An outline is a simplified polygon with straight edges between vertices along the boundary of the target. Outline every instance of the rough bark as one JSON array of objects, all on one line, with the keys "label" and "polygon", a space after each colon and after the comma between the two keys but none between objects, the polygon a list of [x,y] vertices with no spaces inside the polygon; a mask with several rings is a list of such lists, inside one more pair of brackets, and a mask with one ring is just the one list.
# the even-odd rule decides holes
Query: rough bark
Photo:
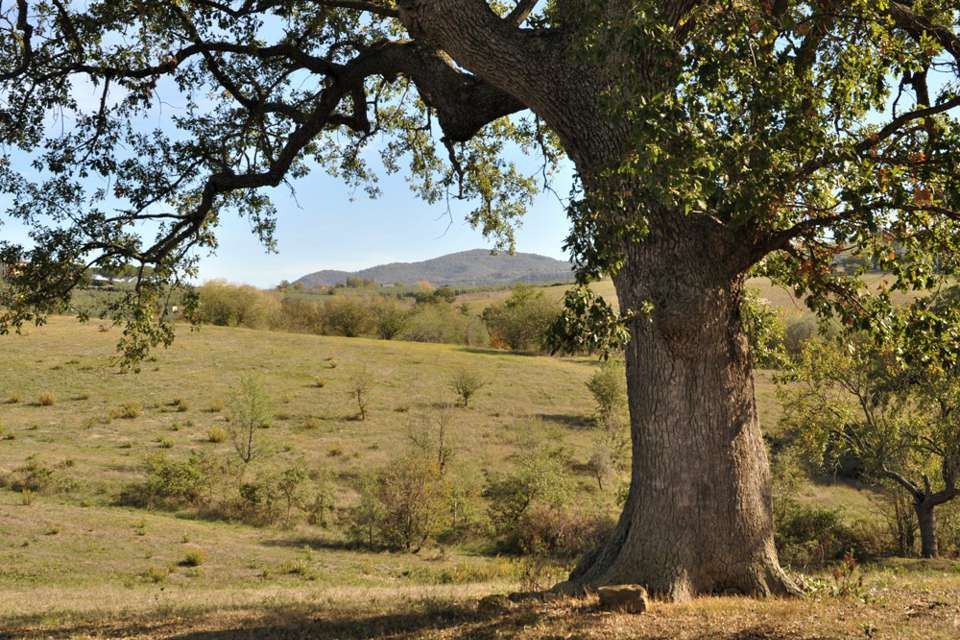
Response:
[{"label": "rough bark", "polygon": [[[738,312],[746,271],[755,259],[743,238],[732,238],[708,217],[668,212],[650,223],[655,236],[625,242],[626,265],[614,280],[622,308],[638,308],[648,300],[656,306],[652,321],[640,318],[631,323],[632,340],[626,354],[633,446],[633,472],[629,496],[614,536],[601,550],[582,561],[570,579],[581,584],[640,583],[658,596],[680,601],[704,593],[733,592],[755,595],[780,595],[797,591],[779,566],[773,540],[769,468],[757,418],[752,374]],[[601,202],[610,185],[593,185],[606,169],[620,162],[631,145],[626,122],[612,118],[600,100],[603,87],[616,83],[615,69],[590,67],[573,52],[562,34],[523,30],[493,14],[482,0],[399,0],[399,17],[415,39],[447,52],[459,65],[528,106],[556,132],[587,188],[597,187]],[[652,60],[631,60],[649,70],[652,94],[670,82]],[[610,226],[632,222],[631,212],[609,211]],[[632,4],[613,2],[610,11],[633,11]],[[676,5],[678,17],[694,3],[684,2]]]},{"label": "rough bark", "polygon": [[918,521],[921,539],[921,555],[925,558],[936,558],[939,554],[936,529],[936,523],[935,506],[926,500],[917,500],[915,503],[915,509]]},{"label": "rough bark", "polygon": [[622,305],[637,307],[646,299],[654,303],[653,316],[632,321],[632,339],[626,353],[632,436],[632,478],[626,506],[612,538],[592,556],[583,560],[570,579],[581,584],[640,583],[656,596],[672,600],[685,600],[699,594],[732,593],[766,596],[797,592],[779,565],[773,539],[769,467],[757,417],[753,377],[740,320],[740,303],[745,281],[731,242],[719,239],[702,220],[683,223],[704,225],[700,230],[676,228],[628,249],[628,260],[615,282]]}]

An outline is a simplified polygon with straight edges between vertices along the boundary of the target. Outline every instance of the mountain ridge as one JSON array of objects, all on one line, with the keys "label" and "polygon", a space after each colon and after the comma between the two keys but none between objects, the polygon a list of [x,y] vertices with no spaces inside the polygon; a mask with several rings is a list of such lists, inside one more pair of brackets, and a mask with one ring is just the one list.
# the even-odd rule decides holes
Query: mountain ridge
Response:
[{"label": "mountain ridge", "polygon": [[305,275],[294,282],[308,288],[334,285],[344,283],[348,277],[359,277],[382,284],[413,284],[420,281],[427,281],[435,285],[449,285],[470,286],[512,284],[524,282],[535,283],[564,282],[573,280],[572,266],[567,262],[534,253],[492,254],[487,249],[475,249],[443,255],[419,262],[396,262],[378,265],[357,271],[321,270]]}]

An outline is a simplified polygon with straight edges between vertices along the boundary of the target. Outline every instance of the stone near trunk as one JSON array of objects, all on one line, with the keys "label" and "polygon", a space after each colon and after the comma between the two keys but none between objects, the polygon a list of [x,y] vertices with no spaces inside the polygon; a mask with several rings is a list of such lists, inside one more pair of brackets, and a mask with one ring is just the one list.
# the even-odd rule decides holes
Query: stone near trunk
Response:
[{"label": "stone near trunk", "polygon": [[649,604],[648,595],[646,589],[639,585],[622,584],[599,587],[597,591],[599,598],[600,609],[607,611],[636,614],[645,612]]}]

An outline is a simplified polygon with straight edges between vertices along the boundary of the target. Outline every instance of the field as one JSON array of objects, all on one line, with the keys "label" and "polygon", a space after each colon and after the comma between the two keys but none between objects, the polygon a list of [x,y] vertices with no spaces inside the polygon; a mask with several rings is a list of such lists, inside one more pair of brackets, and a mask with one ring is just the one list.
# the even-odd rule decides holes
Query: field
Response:
[{"label": "field", "polygon": [[[31,496],[0,488],[0,638],[155,636],[189,638],[252,637],[679,637],[700,638],[957,637],[960,564],[887,564],[868,568],[861,594],[815,607],[809,601],[764,603],[730,598],[707,599],[687,606],[659,605],[640,619],[597,613],[588,599],[525,604],[497,616],[475,610],[477,597],[518,589],[519,562],[476,542],[426,548],[415,554],[362,551],[350,547],[338,526],[259,527],[199,517],[194,514],[116,506],[118,491],[141,476],[143,458],[159,452],[178,459],[193,450],[231,456],[231,442],[210,443],[209,430],[226,424],[225,404],[242,374],[256,374],[276,403],[274,424],[261,434],[270,444],[269,465],[299,463],[330,476],[338,508],[352,504],[354,481],[408,443],[410,429],[448,415],[457,469],[472,477],[508,467],[531,429],[565,445],[574,461],[585,462],[591,437],[592,403],[584,384],[597,366],[591,359],[528,356],[454,346],[314,336],[207,327],[193,333],[184,326],[174,346],[142,365],[139,372],[121,373],[112,362],[118,330],[56,317],[48,326],[0,339],[4,361],[0,377],[0,474],[37,460],[70,482],[69,490]],[[870,497],[849,487],[810,486],[806,499],[869,513]],[[449,408],[455,398],[446,380],[461,367],[476,371],[488,382],[470,408]],[[576,499],[616,513],[616,497],[584,474],[576,476]],[[375,379],[368,418],[361,422],[349,390],[351,377],[363,368]],[[760,410],[765,424],[775,425],[779,409],[768,372],[759,373]],[[184,561],[192,552],[202,554],[199,567]]]}]

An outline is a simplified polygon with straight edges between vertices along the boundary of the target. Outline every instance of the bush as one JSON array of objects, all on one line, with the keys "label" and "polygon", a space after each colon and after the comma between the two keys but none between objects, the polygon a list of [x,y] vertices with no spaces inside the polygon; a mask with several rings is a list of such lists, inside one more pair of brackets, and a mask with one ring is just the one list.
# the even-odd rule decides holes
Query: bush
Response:
[{"label": "bush", "polygon": [[280,300],[279,308],[273,322],[273,328],[281,329],[289,331],[304,332],[318,334],[322,334],[324,330],[324,316],[322,306],[318,303],[295,296],[286,296]]},{"label": "bush", "polygon": [[371,316],[364,304],[350,296],[336,296],[327,301],[324,305],[324,324],[325,334],[339,335],[347,337],[354,337],[370,333],[372,326]]},{"label": "bush", "polygon": [[201,322],[222,326],[257,328],[263,328],[271,324],[272,316],[278,312],[277,303],[273,297],[249,285],[235,285],[222,280],[215,280],[204,283],[197,291],[199,297],[198,316]]},{"label": "bush", "polygon": [[186,553],[184,558],[180,561],[179,565],[185,567],[198,567],[205,563],[205,559],[203,553],[199,550],[191,550]]},{"label": "bush", "polygon": [[626,391],[624,370],[620,363],[609,360],[604,362],[587,383],[587,387],[593,397],[596,407],[595,411],[596,419],[600,426],[607,428],[613,428],[620,423],[620,415],[626,404]]},{"label": "bush", "polygon": [[405,326],[409,315],[408,311],[400,307],[397,303],[385,300],[373,306],[373,313],[376,332],[381,339],[390,340],[398,336],[403,330]]},{"label": "bush", "polygon": [[125,419],[135,419],[141,416],[143,411],[143,406],[138,402],[129,402],[118,408],[114,413],[114,417]]},{"label": "bush", "polygon": [[446,503],[443,477],[434,461],[411,452],[394,460],[373,476],[365,479],[358,488],[361,502],[348,515],[350,537],[357,542],[373,547],[380,546],[395,550],[416,551],[441,530]]},{"label": "bush", "polygon": [[547,509],[560,510],[568,494],[567,477],[569,458],[564,448],[549,443],[543,436],[530,432],[520,443],[516,466],[511,473],[488,477],[482,493],[488,502],[487,512],[489,520],[500,549],[512,553],[532,553],[537,551],[538,536],[530,536],[539,513]]},{"label": "bush", "polygon": [[482,316],[494,346],[505,346],[514,351],[526,351],[543,349],[549,328],[556,320],[560,313],[560,306],[545,299],[543,292],[528,285],[517,285],[508,299],[501,303],[494,304],[485,309]]},{"label": "bush", "polygon": [[449,381],[450,388],[457,394],[459,403],[463,407],[468,407],[470,400],[480,389],[486,385],[486,381],[474,371],[462,368],[453,373]]},{"label": "bush", "polygon": [[781,368],[786,363],[784,346],[785,332],[784,322],[780,314],[767,300],[762,298],[754,291],[748,289],[741,305],[741,313],[742,323],[748,339],[752,363],[758,368],[776,369]]},{"label": "bush", "polygon": [[418,342],[460,344],[475,346],[484,346],[489,344],[489,337],[483,322],[474,315],[462,312],[451,304],[438,303],[418,304],[409,316],[399,337],[405,340]]},{"label": "bush", "polygon": [[39,406],[45,406],[45,407],[54,405],[56,402],[56,396],[51,392],[45,392],[40,394],[37,401]]},{"label": "bush", "polygon": [[49,494],[61,492],[68,492],[76,488],[77,482],[61,473],[66,469],[72,466],[72,461],[66,461],[52,467],[31,456],[25,460],[25,464],[12,470],[12,471],[0,478],[0,486],[5,486],[28,497],[38,494]]},{"label": "bush", "polygon": [[270,427],[273,419],[273,403],[260,382],[251,376],[242,377],[229,402],[230,424],[229,434],[238,457],[246,465],[262,453],[256,434],[257,429]]},{"label": "bush", "polygon": [[143,467],[145,477],[142,482],[132,483],[122,490],[118,500],[121,505],[154,508],[206,507],[212,504],[219,485],[231,472],[226,465],[202,453],[192,452],[187,459],[179,460],[172,460],[162,453],[149,456],[144,460]]},{"label": "bush", "polygon": [[783,562],[796,568],[818,567],[843,558],[850,551],[859,559],[874,557],[891,549],[890,541],[878,527],[861,521],[852,526],[845,524],[839,511],[804,505],[788,499],[776,509],[776,543],[780,557]]},{"label": "bush", "polygon": [[206,435],[208,443],[222,443],[227,439],[228,435],[227,431],[224,428],[217,426],[209,428]]},{"label": "bush", "polygon": [[812,338],[816,337],[818,333],[818,326],[816,318],[810,315],[805,315],[799,318],[791,318],[787,323],[784,336],[784,345],[787,352],[793,357],[798,357],[802,351],[805,343]]}]

